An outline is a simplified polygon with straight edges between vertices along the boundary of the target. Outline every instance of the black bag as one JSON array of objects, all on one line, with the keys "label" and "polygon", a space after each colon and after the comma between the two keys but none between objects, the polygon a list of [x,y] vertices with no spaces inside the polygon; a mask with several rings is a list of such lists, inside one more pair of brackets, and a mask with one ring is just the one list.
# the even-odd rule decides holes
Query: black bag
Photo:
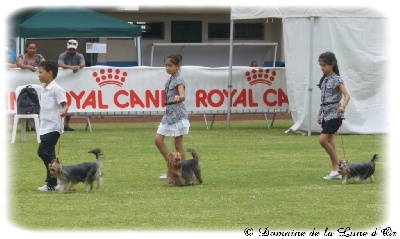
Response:
[{"label": "black bag", "polygon": [[40,107],[39,98],[36,90],[30,85],[29,85],[24,88],[23,88],[18,96],[17,101],[17,114],[39,114],[40,112]]}]

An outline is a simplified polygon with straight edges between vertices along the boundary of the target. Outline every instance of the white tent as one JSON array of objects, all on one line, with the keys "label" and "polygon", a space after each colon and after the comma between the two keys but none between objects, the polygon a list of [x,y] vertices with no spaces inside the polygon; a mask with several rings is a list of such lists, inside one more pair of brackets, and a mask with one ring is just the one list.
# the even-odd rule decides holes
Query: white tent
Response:
[{"label": "white tent", "polygon": [[341,128],[341,133],[372,134],[388,132],[387,111],[385,107],[388,103],[387,93],[388,81],[385,74],[388,61],[387,38],[386,30],[387,20],[383,14],[373,9],[367,8],[347,8],[289,7],[231,7],[231,44],[233,40],[232,28],[235,20],[248,19],[282,18],[283,26],[284,49],[287,83],[287,88],[291,113],[295,124],[287,131],[311,135],[311,132],[320,132],[321,129],[316,120],[320,102],[320,91],[317,85],[322,75],[318,62],[318,58],[321,53],[328,51],[334,52],[337,58],[340,73],[351,96],[350,102],[345,113],[345,119]]}]

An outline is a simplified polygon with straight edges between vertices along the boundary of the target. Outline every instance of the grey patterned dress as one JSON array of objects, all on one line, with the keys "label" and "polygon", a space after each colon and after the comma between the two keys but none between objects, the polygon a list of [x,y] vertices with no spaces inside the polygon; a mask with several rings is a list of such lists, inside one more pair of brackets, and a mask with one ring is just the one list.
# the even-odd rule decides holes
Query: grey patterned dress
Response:
[{"label": "grey patterned dress", "polygon": [[[188,115],[184,104],[182,103],[177,103],[179,104],[174,104],[166,105],[166,113],[163,117],[161,121],[162,124],[166,124],[171,125],[175,123],[184,118],[188,119]],[[177,86],[182,84],[185,88],[185,83],[183,77],[181,77],[180,73],[177,73],[176,75],[172,77],[166,82],[165,87],[166,103],[168,102],[172,102],[174,101],[174,97],[179,94],[177,91]]]},{"label": "grey patterned dress", "polygon": [[337,112],[339,107],[341,104],[340,102],[343,96],[342,92],[340,91],[339,86],[342,83],[344,83],[341,77],[335,73],[332,74],[324,79],[321,85],[321,105],[323,108],[323,119],[325,122],[329,120],[334,119],[340,118],[344,119],[344,114],[342,113],[340,114]]}]

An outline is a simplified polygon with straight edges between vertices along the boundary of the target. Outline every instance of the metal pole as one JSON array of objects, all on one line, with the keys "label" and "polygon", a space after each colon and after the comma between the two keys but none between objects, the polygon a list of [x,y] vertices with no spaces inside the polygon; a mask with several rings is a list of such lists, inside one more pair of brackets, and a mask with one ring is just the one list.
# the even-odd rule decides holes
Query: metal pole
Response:
[{"label": "metal pole", "polygon": [[227,129],[231,128],[230,127],[230,111],[231,99],[232,81],[232,67],[233,49],[233,36],[234,22],[235,21],[231,20],[230,27],[230,37],[229,56],[229,67],[228,86],[228,96],[227,103],[228,101],[227,108]]},{"label": "metal pole", "polygon": [[310,20],[310,55],[309,70],[309,74],[308,93],[308,117],[307,115],[308,121],[308,136],[311,136],[311,130],[312,110],[312,91],[313,71],[314,60],[313,58],[314,42],[314,17],[311,17]]},{"label": "metal pole", "polygon": [[142,66],[143,65],[142,54],[142,50],[141,41],[142,37],[135,37],[136,46],[137,58],[138,62],[138,66]]},{"label": "metal pole", "polygon": [[154,47],[155,44],[153,42],[152,46],[151,51],[150,66],[153,66],[153,61]]}]

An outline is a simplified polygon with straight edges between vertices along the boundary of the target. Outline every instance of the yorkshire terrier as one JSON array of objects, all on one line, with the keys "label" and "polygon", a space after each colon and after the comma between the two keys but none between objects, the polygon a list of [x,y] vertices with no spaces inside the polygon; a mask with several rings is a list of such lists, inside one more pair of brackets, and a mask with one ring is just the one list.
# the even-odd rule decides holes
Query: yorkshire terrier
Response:
[{"label": "yorkshire terrier", "polygon": [[375,154],[372,159],[368,162],[362,162],[358,163],[350,164],[348,160],[342,161],[340,161],[338,173],[342,175],[342,183],[347,185],[349,178],[353,178],[357,181],[361,178],[365,184],[368,180],[369,177],[373,183],[374,182],[375,162],[378,158],[378,154]]},{"label": "yorkshire terrier", "polygon": [[90,193],[93,187],[93,183],[97,180],[97,189],[103,184],[102,173],[100,170],[104,159],[104,156],[102,150],[98,148],[89,151],[88,153],[93,153],[96,157],[96,162],[85,162],[77,165],[65,166],[60,162],[58,158],[54,159],[49,165],[50,176],[54,178],[58,178],[60,181],[60,188],[59,192],[62,193],[66,190],[71,191],[75,191],[75,185],[81,182],[85,183],[86,187],[86,192]]},{"label": "yorkshire terrier", "polygon": [[176,186],[184,186],[193,184],[197,182],[202,185],[203,181],[201,175],[201,169],[199,164],[200,158],[199,154],[193,149],[188,148],[187,151],[192,154],[193,159],[183,160],[179,152],[175,153],[169,153],[167,163],[168,170],[167,177],[167,183]]}]

